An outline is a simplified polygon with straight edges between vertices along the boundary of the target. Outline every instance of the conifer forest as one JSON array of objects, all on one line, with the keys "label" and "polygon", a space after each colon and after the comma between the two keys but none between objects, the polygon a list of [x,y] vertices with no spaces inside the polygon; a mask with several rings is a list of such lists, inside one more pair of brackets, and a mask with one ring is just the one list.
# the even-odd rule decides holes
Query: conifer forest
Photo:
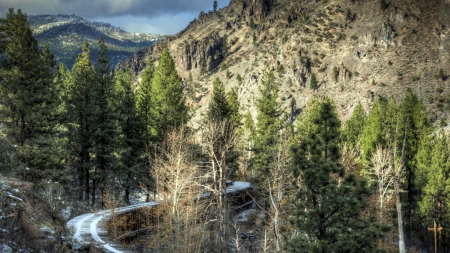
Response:
[{"label": "conifer forest", "polygon": [[[450,139],[443,126],[432,122],[422,99],[410,88],[401,99],[393,96],[377,97],[369,109],[358,102],[345,121],[339,116],[336,100],[327,96],[314,96],[299,113],[294,113],[283,106],[277,77],[280,73],[267,66],[258,82],[257,94],[253,98],[256,114],[241,105],[240,92],[235,88],[228,89],[223,79],[217,77],[211,80],[211,93],[206,109],[194,120],[195,109],[188,103],[189,89],[195,84],[191,75],[183,79],[177,71],[176,62],[167,48],[162,49],[159,59],[148,57],[140,77],[130,67],[119,69],[112,66],[104,38],[98,40],[96,58],[91,58],[91,46],[86,40],[71,69],[55,61],[51,48],[39,46],[29,26],[26,14],[19,10],[10,9],[5,18],[0,19],[0,183],[0,246],[15,237],[26,247],[33,247],[38,252],[104,252],[94,244],[88,247],[75,247],[70,229],[64,227],[67,220],[83,214],[136,204],[138,196],[142,202],[155,201],[159,203],[148,215],[153,220],[144,231],[123,244],[134,252],[298,252],[323,253],[366,252],[434,252],[435,239],[440,252],[450,252]],[[52,220],[61,220],[64,239],[58,239],[51,245],[30,246],[27,241],[37,239],[25,227],[32,219],[21,214],[7,216],[6,210],[17,194],[5,187],[11,179],[33,183],[33,193],[38,197],[30,206],[42,202]],[[231,197],[224,193],[230,182],[251,182],[251,206],[244,208],[231,202]],[[132,220],[113,215],[104,226],[112,239],[126,233],[119,229],[130,225]],[[202,57],[199,76],[207,76],[212,70]],[[226,57],[232,46],[224,36],[220,56]],[[319,81],[312,72],[311,90],[319,89]],[[236,74],[224,66],[228,80]],[[235,78],[239,84],[247,80],[237,73]],[[251,39],[256,42],[256,29]],[[23,229],[13,230],[22,223]]]}]

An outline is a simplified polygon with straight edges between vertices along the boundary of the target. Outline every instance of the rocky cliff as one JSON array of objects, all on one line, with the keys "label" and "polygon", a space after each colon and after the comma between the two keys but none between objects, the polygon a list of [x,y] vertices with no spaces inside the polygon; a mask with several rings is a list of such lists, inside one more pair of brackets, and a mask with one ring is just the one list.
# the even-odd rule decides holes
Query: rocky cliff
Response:
[{"label": "rocky cliff", "polygon": [[[178,70],[190,95],[190,105],[200,114],[208,102],[213,80],[218,77],[224,82],[227,90],[237,86],[242,112],[250,111],[255,116],[254,98],[259,96],[259,81],[266,66],[275,71],[280,92],[280,100],[286,108],[293,107],[298,112],[314,95],[331,97],[336,103],[343,119],[348,118],[357,102],[361,101],[367,110],[376,98],[393,96],[400,99],[409,87],[425,101],[431,120],[436,121],[441,118],[447,121],[450,102],[447,73],[450,73],[450,0],[384,0],[300,0],[296,1],[280,0],[232,0],[228,6],[216,12],[202,13],[182,31],[147,49],[138,52],[131,58],[119,64],[118,69],[130,64],[137,75],[141,72],[148,57],[157,62],[162,48],[167,47],[176,61]],[[208,72],[206,76],[200,75],[200,61],[202,57],[206,59]],[[316,75],[319,88],[312,90],[309,83],[312,72]],[[228,49],[225,54],[221,54],[225,36]],[[442,67],[444,76],[437,76]],[[237,79],[238,75],[243,78],[241,82]],[[230,74],[226,75],[226,68]],[[191,83],[189,75],[193,77]]]}]

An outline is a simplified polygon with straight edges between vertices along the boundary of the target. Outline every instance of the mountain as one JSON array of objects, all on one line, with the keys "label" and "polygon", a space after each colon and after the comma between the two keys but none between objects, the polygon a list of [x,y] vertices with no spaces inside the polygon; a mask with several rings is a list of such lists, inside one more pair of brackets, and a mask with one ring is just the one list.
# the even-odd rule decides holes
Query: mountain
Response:
[{"label": "mountain", "polygon": [[98,49],[98,39],[103,36],[107,44],[113,65],[130,57],[133,53],[142,48],[152,45],[165,36],[159,35],[130,33],[106,23],[90,21],[75,15],[29,15],[28,19],[31,28],[35,37],[38,41],[40,46],[49,45],[51,50],[55,55],[56,61],[63,62],[70,68],[74,63],[76,58],[81,51],[84,40],[87,40],[91,46],[92,55],[92,59],[96,60],[96,53]]},{"label": "mountain", "polygon": [[[405,0],[232,0],[228,6],[216,12],[201,13],[183,31],[137,53],[132,57],[118,64],[117,68],[131,67],[139,77],[147,58],[158,61],[162,47],[167,47],[174,58],[186,88],[186,94],[190,94],[190,105],[195,108],[198,116],[205,109],[211,93],[213,80],[218,76],[224,83],[227,90],[237,86],[242,112],[250,111],[254,117],[257,113],[254,102],[259,95],[258,87],[266,66],[276,72],[276,81],[279,85],[280,100],[286,109],[295,114],[302,110],[313,96],[330,96],[335,102],[341,116],[345,121],[350,115],[359,100],[367,111],[377,97],[389,97],[402,98],[408,87],[425,101],[431,121],[436,122],[440,119],[449,120],[450,100],[449,80],[447,75],[450,71],[450,1]],[[208,76],[200,76],[200,61],[203,57],[207,60]],[[229,47],[228,53],[224,56],[220,54],[225,36]],[[316,77],[319,86],[312,90],[309,83],[313,73]],[[225,75],[228,68],[230,79]],[[193,83],[188,79],[191,72]],[[440,68],[444,75],[439,77]],[[240,83],[237,76],[243,78]]]}]

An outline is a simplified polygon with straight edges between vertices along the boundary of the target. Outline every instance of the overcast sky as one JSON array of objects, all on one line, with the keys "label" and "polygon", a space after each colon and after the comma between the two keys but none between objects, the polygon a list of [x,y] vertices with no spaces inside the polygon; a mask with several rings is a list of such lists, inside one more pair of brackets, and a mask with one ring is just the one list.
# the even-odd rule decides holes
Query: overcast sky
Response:
[{"label": "overcast sky", "polygon": [[[200,11],[208,11],[213,9],[213,0],[0,0],[0,16],[4,17],[9,8],[20,9],[25,13],[33,15],[44,14],[75,14],[84,18],[91,20],[106,22],[130,32],[143,33],[164,34],[168,35],[177,33],[188,25],[190,21],[197,17]],[[217,0],[220,9],[228,4],[230,0]]]}]

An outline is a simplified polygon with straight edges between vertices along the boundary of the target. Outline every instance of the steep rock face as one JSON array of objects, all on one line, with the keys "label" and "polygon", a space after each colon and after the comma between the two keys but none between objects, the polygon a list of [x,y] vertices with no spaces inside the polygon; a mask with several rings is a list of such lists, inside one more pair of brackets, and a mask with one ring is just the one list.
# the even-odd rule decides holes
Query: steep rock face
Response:
[{"label": "steep rock face", "polygon": [[[379,0],[335,0],[323,1],[301,0],[297,1],[279,0],[232,0],[228,6],[216,12],[202,13],[182,31],[156,46],[160,48],[166,46],[176,61],[177,67],[186,87],[194,91],[189,103],[200,114],[207,104],[214,79],[218,77],[223,81],[227,90],[235,87],[238,92],[242,112],[250,111],[252,115],[256,115],[254,100],[259,94],[258,88],[264,69],[268,67],[275,72],[276,81],[279,86],[280,102],[292,111],[298,111],[307,105],[313,96],[329,96],[335,101],[343,120],[348,117],[359,100],[367,110],[376,98],[394,96],[400,100],[408,87],[424,100],[432,120],[447,119],[450,98],[449,79],[437,80],[435,76],[441,67],[445,74],[450,73],[450,3],[446,1],[431,2],[423,0],[412,1],[404,0],[389,1],[388,6],[381,6]],[[147,58],[158,61],[160,52],[151,47],[138,53],[128,64],[134,64],[133,70],[139,75]],[[207,61],[208,75],[200,76],[200,60],[203,56]],[[319,88],[311,91],[309,84],[312,72],[316,75]],[[220,55],[225,34],[229,48],[227,55]],[[187,81],[189,74],[194,78],[191,84]],[[230,75],[225,75],[224,68],[228,68]]]},{"label": "steep rock face", "polygon": [[211,70],[215,68],[219,65],[223,58],[222,51],[223,42],[223,38],[217,33],[213,33],[208,35],[204,38],[200,40],[195,39],[181,43],[180,48],[176,54],[176,62],[179,67],[187,71],[193,68],[195,69],[200,68],[200,62],[202,57],[205,58],[207,66],[206,67],[207,70]]}]

